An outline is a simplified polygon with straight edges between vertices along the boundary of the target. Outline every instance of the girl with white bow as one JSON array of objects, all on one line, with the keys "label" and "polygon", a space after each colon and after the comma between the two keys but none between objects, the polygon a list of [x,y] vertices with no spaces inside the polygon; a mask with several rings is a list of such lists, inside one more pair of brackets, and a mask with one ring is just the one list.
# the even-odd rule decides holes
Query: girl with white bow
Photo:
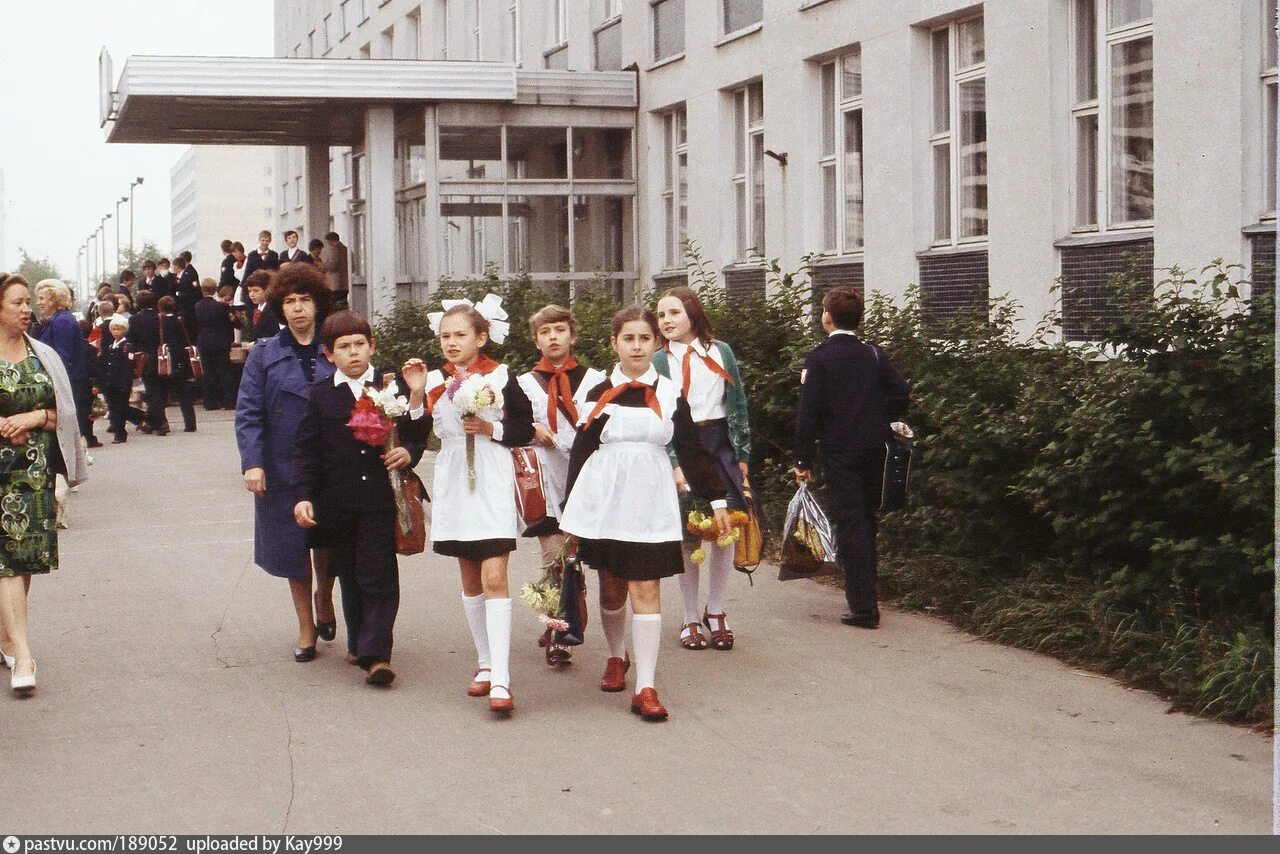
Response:
[{"label": "girl with white bow", "polygon": [[[505,714],[514,711],[509,669],[512,608],[507,575],[509,554],[516,549],[518,523],[514,492],[514,465],[509,448],[530,444],[534,434],[532,406],[513,372],[484,353],[490,340],[501,345],[510,329],[499,297],[492,294],[476,305],[467,300],[443,300],[444,311],[428,315],[447,362],[443,369],[426,374],[427,411],[441,444],[434,471],[433,514],[430,537],[434,553],[459,558],[464,608],[477,653],[477,667],[466,693],[474,697],[489,696],[489,710]],[[428,370],[421,360],[413,359],[402,369],[407,381],[411,374]]]}]

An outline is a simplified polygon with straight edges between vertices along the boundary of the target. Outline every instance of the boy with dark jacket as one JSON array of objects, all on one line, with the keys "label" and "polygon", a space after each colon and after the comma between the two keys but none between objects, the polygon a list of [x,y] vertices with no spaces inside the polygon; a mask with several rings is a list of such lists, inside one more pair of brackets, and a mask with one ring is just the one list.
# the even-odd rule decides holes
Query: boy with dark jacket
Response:
[{"label": "boy with dark jacket", "polygon": [[847,625],[873,629],[879,626],[876,543],[877,525],[887,441],[891,435],[890,423],[905,414],[910,391],[907,381],[881,349],[860,340],[855,333],[864,316],[863,295],[851,286],[838,286],[827,293],[823,300],[822,325],[829,337],[809,353],[801,377],[801,395],[797,414],[795,480],[809,483],[816,444],[820,446],[831,500],[830,515],[837,543],[837,560],[844,572],[846,598],[850,609],[841,619]]},{"label": "boy with dark jacket", "polygon": [[[399,602],[399,579],[395,540],[396,507],[388,471],[411,469],[422,458],[431,421],[409,410],[395,419],[401,446],[389,452],[358,440],[348,423],[365,388],[382,389],[384,375],[370,364],[376,346],[367,320],[354,312],[340,311],[328,317],[321,332],[326,354],[338,369],[333,377],[314,382],[306,413],[299,428],[295,452],[294,485],[298,499],[293,513],[301,528],[319,527],[330,550],[329,571],[340,580],[349,649],[348,661],[367,670],[366,683],[383,687],[397,676],[390,666],[393,630]],[[412,378],[419,387],[412,389],[397,375],[397,393],[421,408],[426,374]]]}]

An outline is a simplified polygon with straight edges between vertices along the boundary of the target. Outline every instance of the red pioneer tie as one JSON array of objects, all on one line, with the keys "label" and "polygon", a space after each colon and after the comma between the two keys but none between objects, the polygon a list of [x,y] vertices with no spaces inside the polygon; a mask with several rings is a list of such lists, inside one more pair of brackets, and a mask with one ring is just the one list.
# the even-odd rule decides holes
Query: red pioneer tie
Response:
[{"label": "red pioneer tie", "polygon": [[[709,370],[730,385],[734,384],[732,378],[724,368],[707,354],[696,353],[691,343],[686,349],[682,362],[682,394],[687,400],[691,384],[691,372],[692,356],[698,355]],[[669,356],[671,352],[668,344],[667,350]]]},{"label": "red pioneer tie", "polygon": [[596,418],[606,406],[626,391],[633,388],[645,390],[645,402],[652,411],[661,418],[662,412],[653,386],[636,381],[631,381],[624,384],[615,386],[602,394],[584,425],[584,429],[589,428]]},{"label": "red pioneer tie", "polygon": [[558,430],[558,411],[561,406],[574,424],[578,423],[578,415],[573,399],[570,380],[567,373],[577,367],[578,363],[571,356],[558,368],[552,365],[544,355],[533,369],[549,376],[547,411],[547,419],[552,433]]}]

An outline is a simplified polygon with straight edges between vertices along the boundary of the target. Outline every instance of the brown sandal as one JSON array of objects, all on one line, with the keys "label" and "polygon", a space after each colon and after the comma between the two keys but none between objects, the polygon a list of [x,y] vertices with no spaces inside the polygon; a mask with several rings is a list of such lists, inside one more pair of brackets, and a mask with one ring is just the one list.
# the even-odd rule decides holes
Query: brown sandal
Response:
[{"label": "brown sandal", "polygon": [[490,672],[489,668],[480,668],[475,671],[472,682],[467,686],[467,695],[470,697],[481,697],[488,696],[491,688],[491,684],[489,680],[479,680],[480,673]]},{"label": "brown sandal", "polygon": [[[707,627],[710,633],[710,639],[711,645],[714,649],[724,651],[732,650],[734,643],[734,636],[732,631],[727,628],[726,613],[710,614],[704,610],[703,622]],[[720,628],[713,628],[711,620],[716,620]]]},{"label": "brown sandal", "polygon": [[[681,644],[685,649],[692,650],[702,650],[707,648],[707,641],[703,636],[701,630],[701,625],[697,622],[685,624],[682,628],[682,632],[680,640]],[[684,629],[688,629],[690,633],[686,636],[683,632]]]}]

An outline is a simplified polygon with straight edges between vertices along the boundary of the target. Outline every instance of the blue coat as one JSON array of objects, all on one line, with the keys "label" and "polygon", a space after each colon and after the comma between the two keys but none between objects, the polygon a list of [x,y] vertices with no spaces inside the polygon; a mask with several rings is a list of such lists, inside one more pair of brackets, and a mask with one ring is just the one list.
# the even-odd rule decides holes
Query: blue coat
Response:
[{"label": "blue coat", "polygon": [[69,380],[73,382],[84,380],[88,375],[84,347],[85,337],[75,316],[68,309],[60,309],[41,328],[38,339],[53,348],[61,358],[66,369]]},{"label": "blue coat", "polygon": [[[274,337],[260,340],[250,352],[244,368],[237,404],[235,424],[242,472],[259,466],[265,470],[266,494],[255,498],[255,562],[272,576],[305,580],[309,570],[308,534],[294,522],[293,509],[297,501],[292,483],[296,435],[308,406],[310,387],[290,343],[285,340],[287,330]],[[316,381],[333,377],[334,365],[320,351],[315,366]]]}]

